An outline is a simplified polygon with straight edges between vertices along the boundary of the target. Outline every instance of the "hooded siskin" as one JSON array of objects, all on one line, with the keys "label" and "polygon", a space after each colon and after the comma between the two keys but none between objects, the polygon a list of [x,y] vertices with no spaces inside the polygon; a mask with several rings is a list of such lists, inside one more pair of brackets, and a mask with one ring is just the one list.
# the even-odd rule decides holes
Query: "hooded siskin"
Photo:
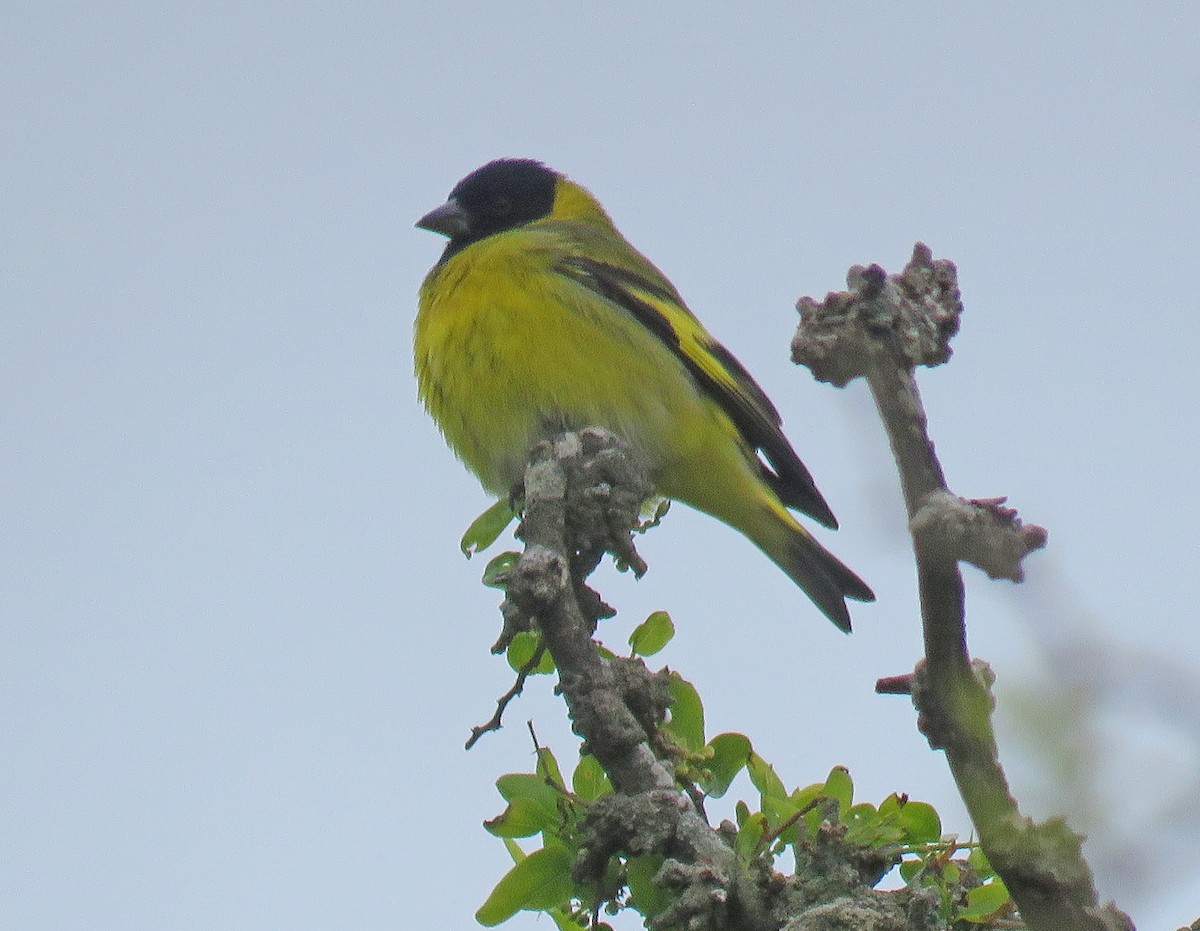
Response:
[{"label": "hooded siskin", "polygon": [[414,330],[415,365],[420,397],[454,451],[492,494],[506,495],[521,479],[531,446],[564,431],[598,425],[624,438],[648,466],[658,492],[710,514],[740,531],[774,561],[842,631],[851,630],[845,598],[874,601],[872,590],[801,527],[787,508],[794,508],[833,528],[837,522],[783,432],[778,411],[739,362],[709,335],[662,273],[627,242],[589,191],[533,160],[504,159],[489,163],[458,182],[447,202],[422,218],[416,226],[449,236],[446,250],[423,282]]}]

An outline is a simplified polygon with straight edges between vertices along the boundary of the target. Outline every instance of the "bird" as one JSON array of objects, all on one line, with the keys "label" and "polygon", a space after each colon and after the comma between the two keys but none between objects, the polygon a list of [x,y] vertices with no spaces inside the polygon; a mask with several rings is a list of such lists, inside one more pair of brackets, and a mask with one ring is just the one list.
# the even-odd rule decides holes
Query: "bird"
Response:
[{"label": "bird", "polygon": [[705,329],[669,280],[620,233],[599,201],[584,187],[535,159],[501,158],[484,165],[457,182],[446,201],[420,218],[415,227],[446,236],[449,242],[420,287],[414,330],[414,364],[419,398],[458,457],[488,491],[500,497],[520,485],[532,446],[567,431],[599,426],[624,439],[646,467],[658,493],[717,518],[744,535],[789,576],[842,632],[852,630],[846,598],[869,603],[875,596],[865,582],[821,545],[790,511],[796,510],[832,529],[836,519],[783,431],[780,413],[740,362]]}]

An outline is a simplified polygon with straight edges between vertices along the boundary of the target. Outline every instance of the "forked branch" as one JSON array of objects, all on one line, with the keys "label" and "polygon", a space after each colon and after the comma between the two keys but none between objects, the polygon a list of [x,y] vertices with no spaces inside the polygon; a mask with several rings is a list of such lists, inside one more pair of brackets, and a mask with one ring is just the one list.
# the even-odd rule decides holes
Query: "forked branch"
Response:
[{"label": "forked branch", "polygon": [[1020,814],[999,761],[991,720],[993,702],[991,669],[970,657],[966,641],[965,596],[959,561],[973,563],[994,578],[1022,579],[1022,558],[1046,543],[1046,531],[1024,523],[998,499],[970,501],[951,494],[927,431],[927,420],[913,374],[914,367],[944,363],[950,356],[949,339],[957,332],[962,311],[954,264],[934,259],[928,247],[919,243],[902,275],[889,276],[877,265],[853,268],[848,276],[849,291],[829,294],[822,303],[805,297],[797,304],[802,319],[792,347],[793,360],[810,368],[817,379],[842,385],[859,376],[866,378],[891,442],[905,499],[917,568],[925,653],[912,676],[880,679],[880,692],[910,691],[919,715],[918,725],[934,749],[944,749],[951,770],[991,864],[1002,877],[1026,924],[1037,931],[1133,931],[1132,921],[1113,904],[1100,907],[1091,872],[1081,854],[1081,839],[1059,819],[1038,824]]}]

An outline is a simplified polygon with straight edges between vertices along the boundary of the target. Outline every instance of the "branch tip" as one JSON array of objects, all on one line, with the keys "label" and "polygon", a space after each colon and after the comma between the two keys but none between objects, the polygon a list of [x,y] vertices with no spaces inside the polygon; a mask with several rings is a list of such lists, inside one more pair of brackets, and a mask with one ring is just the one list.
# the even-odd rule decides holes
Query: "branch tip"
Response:
[{"label": "branch tip", "polygon": [[951,356],[949,341],[957,333],[962,310],[955,264],[947,260],[934,260],[928,246],[918,242],[903,273],[889,277],[880,265],[853,266],[847,275],[848,291],[828,293],[822,303],[805,296],[796,303],[801,320],[792,344],[792,360],[809,368],[818,380],[842,386],[857,377],[869,375],[871,368],[886,361],[905,369],[942,364]]},{"label": "branch tip", "polygon": [[913,673],[907,673],[878,679],[875,686],[875,694],[906,695],[911,695],[913,688]]}]

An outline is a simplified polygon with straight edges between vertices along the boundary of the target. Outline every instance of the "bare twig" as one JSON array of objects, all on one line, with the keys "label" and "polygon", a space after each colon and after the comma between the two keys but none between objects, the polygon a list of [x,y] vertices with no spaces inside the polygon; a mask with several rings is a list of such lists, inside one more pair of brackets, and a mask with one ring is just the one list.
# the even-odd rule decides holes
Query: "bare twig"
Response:
[{"label": "bare twig", "polygon": [[[793,360],[809,367],[818,379],[843,385],[858,376],[866,377],[892,444],[908,514],[917,566],[926,656],[909,682],[921,729],[935,749],[944,749],[954,778],[992,865],[1002,876],[1025,922],[1038,931],[1131,931],[1133,922],[1113,905],[1100,907],[1090,870],[1080,854],[1081,840],[1060,819],[1038,824],[1020,815],[1001,768],[991,724],[991,674],[985,664],[971,661],[966,642],[964,589],[958,561],[970,561],[992,576],[1021,580],[1020,559],[1046,542],[1044,529],[1022,525],[1014,511],[1001,507],[1003,500],[969,501],[951,495],[927,432],[927,421],[913,374],[915,365],[938,365],[950,357],[949,339],[957,332],[962,307],[953,263],[933,260],[929,248],[919,243],[904,273],[889,278],[880,266],[852,269],[848,277],[849,291],[828,295],[822,304],[805,297],[798,304],[802,321],[793,344]],[[900,676],[880,681],[879,690],[900,691]]]},{"label": "bare twig", "polygon": [[472,727],[470,736],[465,744],[465,749],[470,750],[483,735],[490,732],[498,731],[502,726],[503,715],[509,703],[522,692],[529,675],[539,666],[546,651],[545,643],[538,645],[533,656],[518,670],[516,678],[512,687],[497,699],[496,709],[491,719],[483,724]]}]

